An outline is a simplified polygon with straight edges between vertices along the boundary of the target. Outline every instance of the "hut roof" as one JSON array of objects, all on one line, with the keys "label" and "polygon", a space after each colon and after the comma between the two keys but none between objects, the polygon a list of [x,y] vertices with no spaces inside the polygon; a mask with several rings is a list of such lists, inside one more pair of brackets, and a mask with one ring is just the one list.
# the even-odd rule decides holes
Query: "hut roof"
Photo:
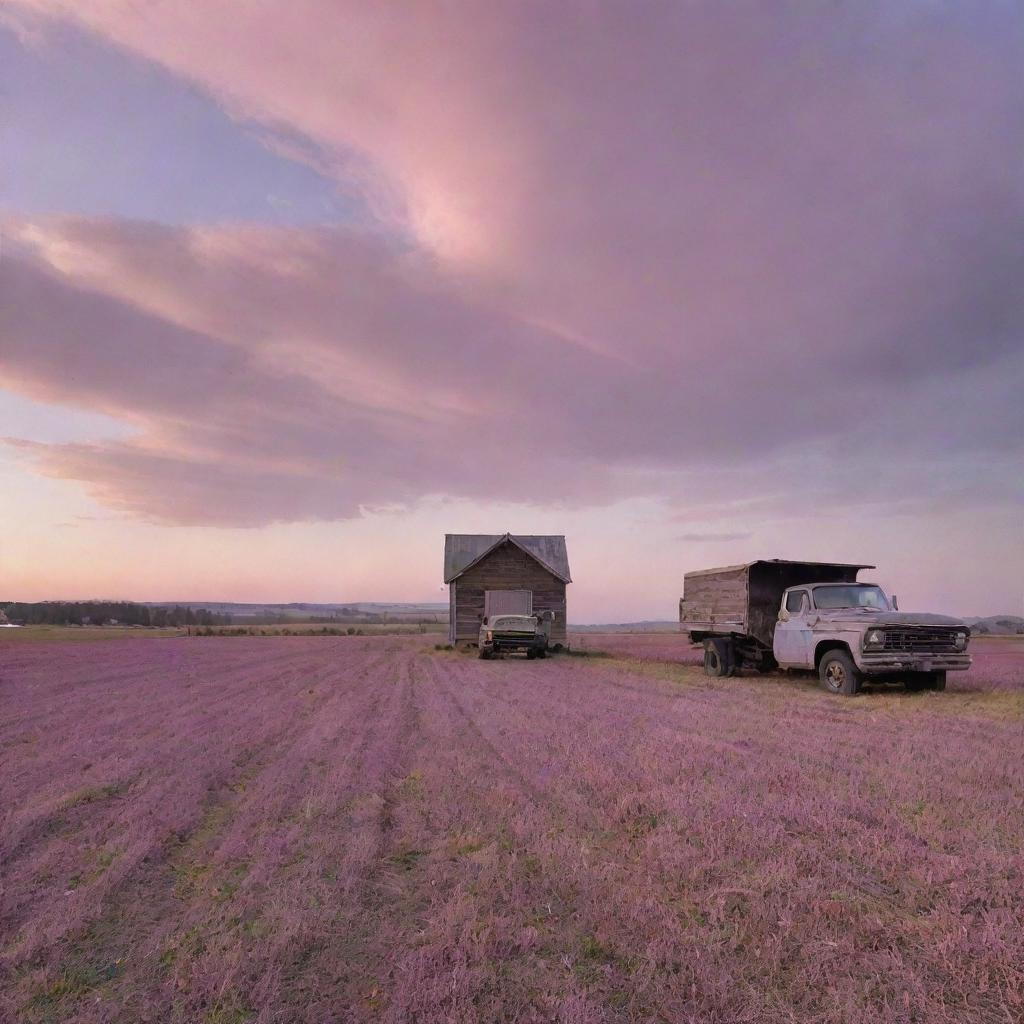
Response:
[{"label": "hut roof", "polygon": [[564,535],[514,535],[506,533],[501,535],[481,535],[445,534],[444,582],[448,584],[478,562],[500,544],[509,540],[564,582],[571,583]]}]

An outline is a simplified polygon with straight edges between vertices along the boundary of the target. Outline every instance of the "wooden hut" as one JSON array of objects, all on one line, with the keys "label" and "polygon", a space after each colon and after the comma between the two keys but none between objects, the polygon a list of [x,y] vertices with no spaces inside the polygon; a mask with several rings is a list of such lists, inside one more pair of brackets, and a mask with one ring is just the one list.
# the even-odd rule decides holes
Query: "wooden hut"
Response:
[{"label": "wooden hut", "polygon": [[449,639],[453,643],[476,643],[482,618],[487,615],[505,613],[537,614],[552,611],[551,644],[565,646],[567,642],[566,585],[571,582],[564,536],[506,535],[479,535],[447,534],[445,539],[444,582],[449,585],[450,619]]}]

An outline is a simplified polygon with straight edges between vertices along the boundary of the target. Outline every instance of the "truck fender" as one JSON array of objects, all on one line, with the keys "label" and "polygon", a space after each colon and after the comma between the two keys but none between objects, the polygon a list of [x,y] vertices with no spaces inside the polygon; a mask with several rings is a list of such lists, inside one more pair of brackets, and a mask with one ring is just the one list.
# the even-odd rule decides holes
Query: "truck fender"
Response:
[{"label": "truck fender", "polygon": [[815,648],[814,659],[814,669],[818,669],[822,659],[827,651],[835,649],[843,651],[849,655],[856,666],[857,660],[847,642],[832,638],[824,640],[818,642]]}]

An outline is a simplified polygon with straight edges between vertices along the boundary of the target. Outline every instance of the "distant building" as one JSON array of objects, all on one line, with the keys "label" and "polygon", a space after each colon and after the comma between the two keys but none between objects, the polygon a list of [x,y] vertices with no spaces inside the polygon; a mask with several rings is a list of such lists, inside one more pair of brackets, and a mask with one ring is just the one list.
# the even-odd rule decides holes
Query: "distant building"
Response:
[{"label": "distant building", "polygon": [[553,613],[551,645],[567,645],[566,585],[571,582],[564,536],[506,535],[475,535],[447,534],[445,538],[444,582],[449,585],[450,622],[449,637],[452,643],[476,642],[483,616],[502,613],[523,614]]}]

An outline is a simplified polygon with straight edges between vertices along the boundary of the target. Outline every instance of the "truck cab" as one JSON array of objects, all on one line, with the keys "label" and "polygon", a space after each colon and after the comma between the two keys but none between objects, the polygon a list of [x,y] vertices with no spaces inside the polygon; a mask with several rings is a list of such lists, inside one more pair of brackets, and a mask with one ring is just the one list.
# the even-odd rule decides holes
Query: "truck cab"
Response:
[{"label": "truck cab", "polygon": [[783,592],[773,639],[773,655],[781,668],[818,671],[823,686],[832,693],[855,694],[862,679],[904,682],[908,689],[945,689],[947,672],[969,669],[972,660],[967,652],[971,631],[961,620],[931,613],[902,613],[878,585],[864,582],[828,582],[792,586]]}]

